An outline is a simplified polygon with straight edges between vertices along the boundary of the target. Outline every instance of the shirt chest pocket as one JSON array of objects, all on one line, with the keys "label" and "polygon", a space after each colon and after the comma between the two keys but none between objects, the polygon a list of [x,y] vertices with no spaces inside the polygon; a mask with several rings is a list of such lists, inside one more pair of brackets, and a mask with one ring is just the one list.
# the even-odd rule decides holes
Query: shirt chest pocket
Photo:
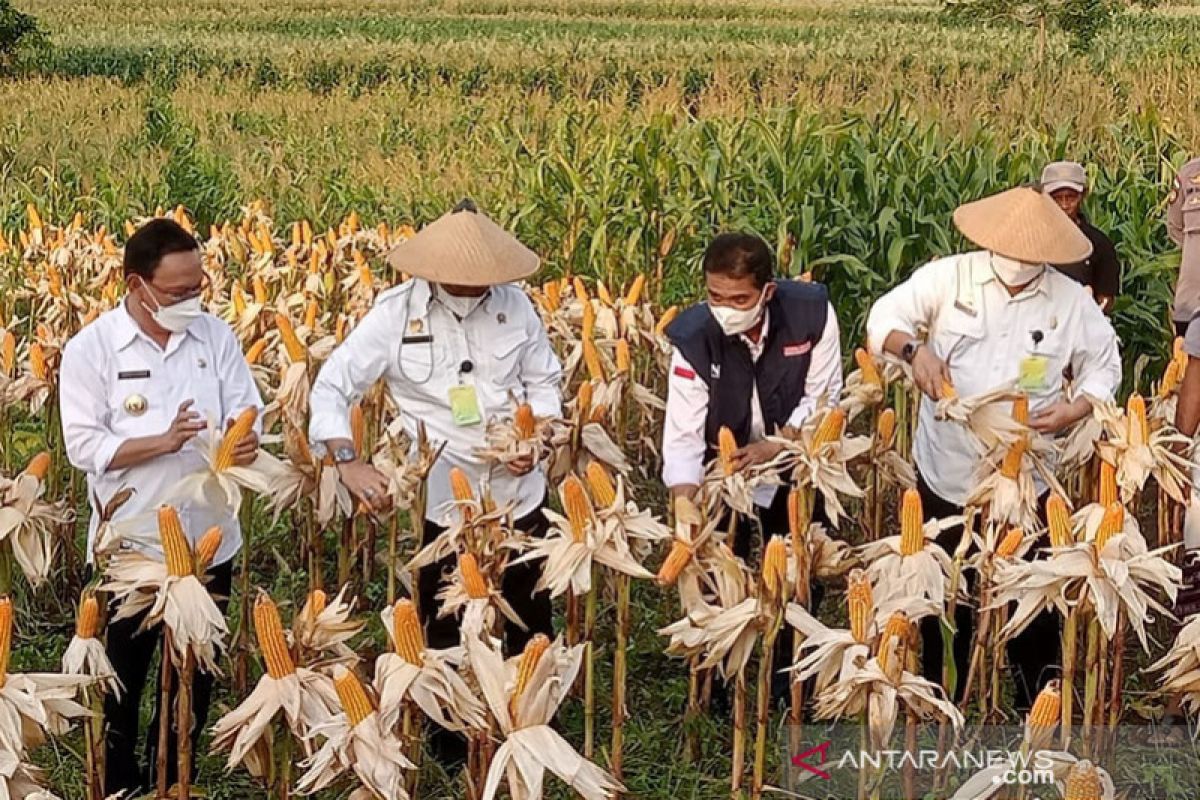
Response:
[{"label": "shirt chest pocket", "polygon": [[492,357],[487,364],[487,372],[493,383],[499,387],[510,388],[520,384],[520,371],[523,354],[528,341],[524,333],[516,332],[497,337],[492,347]]},{"label": "shirt chest pocket", "polygon": [[964,360],[979,354],[975,352],[985,337],[985,322],[980,314],[972,314],[956,305],[945,310],[938,318],[936,328],[931,332],[929,343],[938,357],[950,365],[952,370],[956,364],[964,363]]},{"label": "shirt chest pocket", "polygon": [[173,416],[165,416],[165,406],[156,388],[156,382],[152,366],[132,358],[121,358],[111,369],[107,388],[108,424],[115,434],[129,437],[149,435],[160,433],[166,428]]}]

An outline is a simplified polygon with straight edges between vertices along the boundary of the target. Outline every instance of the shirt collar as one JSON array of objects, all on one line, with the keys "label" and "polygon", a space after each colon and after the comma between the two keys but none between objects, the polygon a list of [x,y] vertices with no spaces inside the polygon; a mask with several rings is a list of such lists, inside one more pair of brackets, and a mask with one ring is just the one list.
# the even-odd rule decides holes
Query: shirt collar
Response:
[{"label": "shirt collar", "polygon": [[[410,278],[413,284],[411,299],[414,304],[428,313],[435,298],[433,285],[429,281],[419,278]],[[476,308],[483,308],[486,312],[489,304],[493,297],[492,287],[489,287],[483,296],[482,300]],[[447,313],[451,313],[448,308],[444,307]]]},{"label": "shirt collar", "polygon": [[[129,346],[139,336],[151,341],[150,337],[143,331],[128,310],[126,304],[130,299],[128,294],[114,309],[116,327],[113,343],[117,352]],[[186,329],[184,335],[191,336],[200,341],[204,341],[205,337],[199,320],[197,320]],[[169,339],[167,350],[171,349]]]},{"label": "shirt collar", "polygon": [[[975,283],[982,285],[994,282],[999,289],[1007,294],[1007,289],[996,276],[992,268],[989,253],[981,250],[981,258],[975,263],[972,273]],[[1045,264],[1041,275],[1029,286],[1016,295],[1009,296],[1014,300],[1037,294],[1047,294],[1047,275],[1053,267]]]},{"label": "shirt collar", "polygon": [[759,338],[757,342],[753,341],[744,333],[738,334],[738,336],[752,351],[761,348],[766,341],[769,329],[769,310],[764,306],[762,325]]}]

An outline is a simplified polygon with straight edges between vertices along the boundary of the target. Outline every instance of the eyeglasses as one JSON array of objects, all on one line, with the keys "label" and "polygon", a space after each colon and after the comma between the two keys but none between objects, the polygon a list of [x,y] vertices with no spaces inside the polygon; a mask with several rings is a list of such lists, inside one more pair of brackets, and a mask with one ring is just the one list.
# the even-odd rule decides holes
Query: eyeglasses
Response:
[{"label": "eyeglasses", "polygon": [[181,294],[174,294],[153,286],[151,282],[143,280],[143,284],[152,290],[156,297],[160,296],[166,300],[165,305],[172,305],[190,300],[195,298],[201,296],[210,285],[210,281],[206,273],[199,286],[194,289]]}]

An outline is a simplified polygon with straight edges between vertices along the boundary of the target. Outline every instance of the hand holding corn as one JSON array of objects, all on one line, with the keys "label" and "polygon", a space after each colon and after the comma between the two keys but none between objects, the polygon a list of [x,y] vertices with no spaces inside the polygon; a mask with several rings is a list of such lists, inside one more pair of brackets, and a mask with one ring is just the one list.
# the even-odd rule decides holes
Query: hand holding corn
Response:
[{"label": "hand holding corn", "polygon": [[[251,428],[237,439],[232,451],[233,463],[238,466],[246,466],[254,462],[257,456],[259,441],[257,433]],[[228,433],[238,422],[232,418],[227,420],[226,429]]]},{"label": "hand holding corn", "polygon": [[750,467],[769,462],[781,452],[783,445],[770,441],[764,440],[749,444],[739,449],[734,453],[733,462],[735,471],[741,471]]}]

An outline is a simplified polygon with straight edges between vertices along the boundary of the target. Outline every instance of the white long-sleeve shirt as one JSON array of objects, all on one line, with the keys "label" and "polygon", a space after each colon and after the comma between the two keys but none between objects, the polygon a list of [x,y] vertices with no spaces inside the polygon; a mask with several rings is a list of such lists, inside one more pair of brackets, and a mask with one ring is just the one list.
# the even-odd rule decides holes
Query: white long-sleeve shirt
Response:
[{"label": "white long-sleeve shirt", "polygon": [[[184,401],[193,400],[191,409],[223,430],[227,421],[252,406],[262,410],[262,402],[236,336],[226,322],[208,314],[200,316],[184,333],[171,335],[164,350],[145,334],[121,304],[82,329],[64,348],[60,374],[60,407],[66,452],[72,465],[86,473],[92,512],[89,528],[89,560],[100,518],[97,502],[105,504],[125,486],[136,491],[114,516],[135,538],[155,540],[157,506],[168,500],[177,507],[185,533],[193,543],[215,524],[222,528],[223,540],[213,563],[220,564],[232,558],[241,547],[242,535],[236,513],[198,503],[179,501],[172,492],[183,478],[205,467],[199,446],[208,433],[203,433],[176,453],[163,455],[125,469],[113,470],[108,467],[120,446],[127,440],[166,432]],[[137,403],[127,403],[135,395],[145,401],[144,412],[137,413]]]},{"label": "white long-sleeve shirt", "polygon": [[[427,520],[442,523],[453,501],[448,472],[458,465],[476,485],[486,476],[497,504],[514,503],[514,517],[523,517],[541,506],[546,490],[545,476],[540,466],[524,476],[514,476],[503,467],[487,467],[472,451],[485,445],[486,420],[512,414],[513,403],[528,402],[536,415],[556,416],[561,413],[561,368],[540,319],[525,292],[513,285],[496,285],[462,321],[436,299],[429,283],[415,278],[381,294],[372,309],[322,367],[311,392],[309,438],[316,446],[333,439],[351,439],[349,408],[377,380],[384,378],[408,434],[414,438],[422,421],[432,442],[446,444],[428,479]],[[448,392],[461,384],[474,386],[483,422],[465,426],[454,424]],[[471,371],[462,371],[463,363],[470,361]]]},{"label": "white long-sleeve shirt", "polygon": [[[880,355],[886,336],[896,330],[916,337],[919,327],[928,329],[927,344],[949,366],[953,384],[961,397],[971,397],[1019,379],[1021,362],[1034,354],[1047,357],[1045,387],[1028,393],[1031,414],[1063,399],[1064,367],[1072,366],[1075,392],[1112,400],[1122,375],[1116,331],[1085,288],[1056,270],[1047,268],[1039,279],[1013,297],[995,275],[988,252],[980,251],[938,259],[916,270],[909,279],[876,301],[866,322],[870,351]],[[922,397],[913,455],[922,476],[939,497],[961,506],[970,494],[973,473],[981,456],[968,431],[959,423],[935,420],[935,401]]]},{"label": "white long-sleeve shirt", "polygon": [[[663,443],[663,480],[667,487],[699,484],[704,479],[706,444],[705,432],[710,388],[697,374],[694,368],[676,348],[673,353],[669,372]],[[834,308],[829,304],[824,329],[812,352],[804,396],[790,415],[787,424],[798,427],[814,412],[822,398],[832,402],[841,392],[843,380],[839,326]],[[751,441],[759,441],[770,432],[765,431],[756,385],[751,386]],[[760,358],[770,322],[767,314],[758,343],[743,335],[740,337],[755,362]],[[777,487],[765,486],[755,492],[755,501],[759,506],[769,506]]]}]

